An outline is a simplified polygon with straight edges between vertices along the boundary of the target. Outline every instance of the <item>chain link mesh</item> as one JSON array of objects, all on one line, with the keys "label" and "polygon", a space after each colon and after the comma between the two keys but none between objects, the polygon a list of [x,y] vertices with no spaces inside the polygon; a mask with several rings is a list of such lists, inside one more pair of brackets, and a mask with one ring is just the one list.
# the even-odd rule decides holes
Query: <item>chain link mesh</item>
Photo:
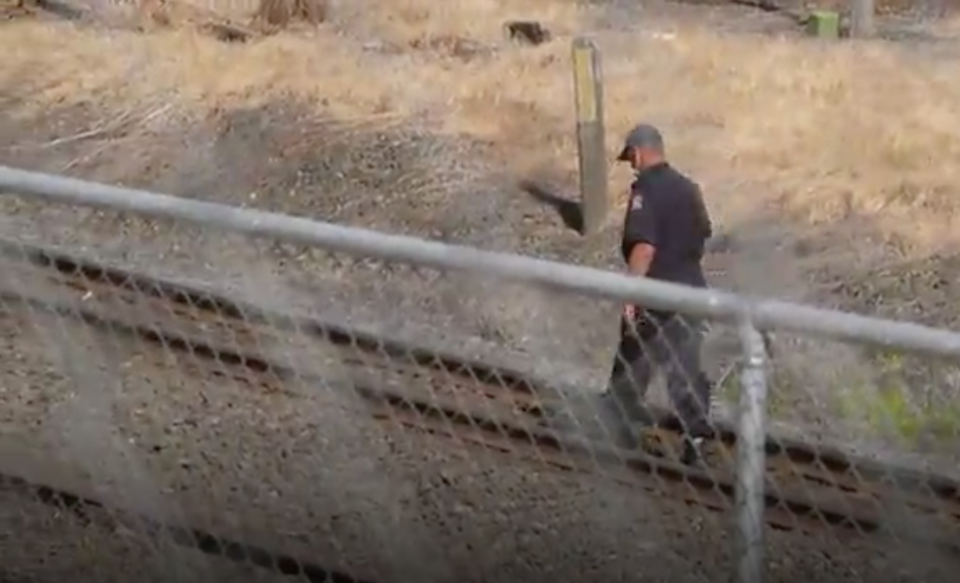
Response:
[{"label": "chain link mesh", "polygon": [[[0,457],[0,534],[5,579],[46,582],[84,572],[100,581],[300,580],[336,582],[546,580],[727,581],[739,560],[731,541],[738,538],[736,411],[745,353],[734,326],[642,311],[620,315],[621,307],[589,298],[311,251],[312,260],[326,266],[311,288],[323,310],[314,316],[263,276],[254,295],[195,287],[82,260],[81,256],[8,241],[1,244],[0,317],[3,321]],[[765,337],[771,432],[766,445],[765,567],[770,580],[946,580],[957,569],[957,489],[949,474],[956,465],[955,365],[774,333]],[[345,300],[388,307],[380,320],[347,317],[331,307],[342,281],[362,282]],[[534,307],[511,314],[509,305],[537,306],[549,300],[568,306],[573,334],[541,325]],[[852,461],[837,443],[895,464]],[[307,251],[277,245],[270,252],[293,262]],[[592,336],[580,319],[609,321],[608,332]],[[919,455],[939,477],[906,471]],[[392,286],[395,278],[419,282],[417,297]],[[433,325],[430,334],[412,334],[420,319]],[[462,315],[463,329],[454,326],[449,314]]]}]

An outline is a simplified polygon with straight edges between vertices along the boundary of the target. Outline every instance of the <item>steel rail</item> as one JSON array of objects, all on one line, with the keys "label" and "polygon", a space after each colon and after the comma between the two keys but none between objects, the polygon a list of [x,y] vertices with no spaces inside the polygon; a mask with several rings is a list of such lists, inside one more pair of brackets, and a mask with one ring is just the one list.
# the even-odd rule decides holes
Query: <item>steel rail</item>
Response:
[{"label": "steel rail", "polygon": [[134,511],[111,502],[47,484],[32,481],[9,472],[0,472],[0,490],[5,490],[63,512],[67,512],[75,516],[84,524],[105,520],[115,524],[120,522],[138,534],[160,541],[234,563],[248,565],[264,571],[289,577],[293,577],[313,583],[377,583],[373,580],[361,578],[342,570],[328,567],[311,560],[281,552],[259,545],[220,535],[205,529],[184,524],[172,524],[140,511]]}]

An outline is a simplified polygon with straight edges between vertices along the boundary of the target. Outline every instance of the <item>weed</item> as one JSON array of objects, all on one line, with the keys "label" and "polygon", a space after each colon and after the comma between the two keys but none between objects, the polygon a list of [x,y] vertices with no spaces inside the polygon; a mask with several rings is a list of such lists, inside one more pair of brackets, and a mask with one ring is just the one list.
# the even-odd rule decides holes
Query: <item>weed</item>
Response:
[{"label": "weed", "polygon": [[935,390],[938,375],[917,366],[911,366],[902,354],[885,351],[869,353],[867,359],[875,375],[871,382],[850,383],[837,389],[837,411],[842,418],[856,422],[859,426],[877,436],[892,439],[904,445],[915,447],[925,444],[941,444],[956,439],[960,432],[960,406],[936,397]]}]

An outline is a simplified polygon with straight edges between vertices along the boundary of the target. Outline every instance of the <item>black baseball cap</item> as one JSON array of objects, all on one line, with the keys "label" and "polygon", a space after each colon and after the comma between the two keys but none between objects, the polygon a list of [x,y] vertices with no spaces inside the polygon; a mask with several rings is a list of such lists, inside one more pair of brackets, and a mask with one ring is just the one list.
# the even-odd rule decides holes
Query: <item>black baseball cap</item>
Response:
[{"label": "black baseball cap", "polygon": [[648,148],[660,151],[664,150],[664,142],[661,132],[655,127],[648,124],[639,124],[632,129],[627,135],[624,141],[624,145],[620,153],[617,158],[617,161],[628,161],[630,158],[630,150],[633,148]]}]

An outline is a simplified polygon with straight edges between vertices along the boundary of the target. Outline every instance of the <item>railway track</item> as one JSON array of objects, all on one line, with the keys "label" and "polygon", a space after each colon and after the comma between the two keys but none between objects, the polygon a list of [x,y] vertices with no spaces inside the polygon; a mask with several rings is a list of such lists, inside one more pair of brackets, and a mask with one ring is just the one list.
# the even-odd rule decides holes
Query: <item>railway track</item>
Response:
[{"label": "railway track", "polygon": [[275,574],[299,578],[310,583],[378,583],[374,580],[358,577],[352,573],[254,544],[230,538],[191,526],[168,524],[144,513],[114,508],[103,501],[46,485],[32,482],[16,476],[0,473],[0,489],[21,493],[29,493],[33,499],[60,512],[69,512],[84,523],[95,523],[115,527],[122,523],[146,537],[227,561],[257,568]]},{"label": "railway track", "polygon": [[[416,346],[301,315],[270,310],[206,290],[109,267],[54,250],[0,240],[5,280],[0,289],[0,306],[7,310],[27,309],[50,312],[199,358],[216,361],[224,372],[276,391],[284,391],[284,380],[296,377],[325,381],[317,365],[317,347],[351,373],[349,385],[367,400],[375,417],[404,428],[459,440],[466,444],[506,452],[570,471],[603,472],[607,477],[652,492],[718,510],[730,509],[734,492],[735,429],[720,422],[707,468],[690,468],[670,457],[679,439],[679,421],[667,411],[656,411],[661,427],[654,440],[639,451],[622,451],[602,444],[571,441],[556,434],[543,422],[544,407],[574,397],[516,370]],[[841,451],[770,436],[766,446],[768,458],[767,521],[781,529],[816,531],[829,525],[854,531],[870,540],[912,538],[957,552],[960,542],[960,483],[950,478],[853,457]],[[911,516],[911,532],[898,532],[888,519],[891,508]]]}]

